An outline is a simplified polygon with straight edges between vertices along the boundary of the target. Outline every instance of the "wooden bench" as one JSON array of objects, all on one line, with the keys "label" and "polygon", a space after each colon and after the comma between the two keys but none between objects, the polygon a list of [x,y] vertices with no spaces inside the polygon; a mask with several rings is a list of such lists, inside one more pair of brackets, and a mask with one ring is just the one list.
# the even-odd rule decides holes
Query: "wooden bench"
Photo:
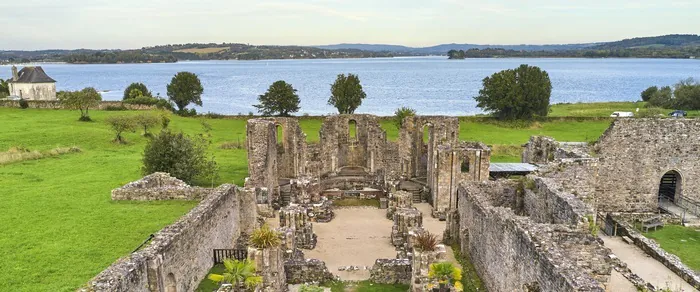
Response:
[{"label": "wooden bench", "polygon": [[662,227],[665,225],[659,217],[654,217],[642,221],[642,228],[643,232],[648,232],[650,228],[654,228],[654,231],[656,231],[657,227]]}]

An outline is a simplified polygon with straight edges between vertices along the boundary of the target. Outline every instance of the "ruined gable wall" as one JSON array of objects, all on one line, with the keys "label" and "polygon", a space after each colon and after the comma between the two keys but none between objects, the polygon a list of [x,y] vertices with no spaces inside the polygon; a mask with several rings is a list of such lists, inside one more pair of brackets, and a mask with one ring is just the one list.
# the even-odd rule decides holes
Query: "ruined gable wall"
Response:
[{"label": "ruined gable wall", "polygon": [[[322,164],[322,173],[324,174],[337,172],[341,168],[347,166],[354,166],[367,168],[371,172],[383,169],[384,156],[386,144],[386,134],[379,124],[377,117],[369,115],[334,115],[326,118],[321,128],[320,135],[320,153]],[[350,123],[353,120],[356,124],[355,137],[350,138]]]},{"label": "ruined gable wall", "polygon": [[[232,185],[223,185],[217,189],[197,206],[174,223],[160,230],[146,247],[117,261],[90,281],[82,291],[167,291],[169,274],[174,275],[176,291],[193,291],[206,275],[213,264],[212,257],[212,249],[233,248],[234,239],[239,236],[240,230],[250,230],[254,226],[242,226],[240,208],[249,208],[250,203],[255,201],[251,198],[241,198],[246,195]],[[248,220],[246,224],[254,224],[254,220]],[[245,216],[255,216],[255,214],[249,214]]]},{"label": "ruined gable wall", "polygon": [[530,189],[524,189],[525,193],[523,203],[523,211],[534,221],[540,223],[545,223],[566,224],[572,226],[577,226],[585,231],[588,226],[587,216],[591,216],[595,219],[595,213],[592,207],[588,206],[573,194],[565,191],[559,183],[553,179],[530,176],[528,178],[531,182]]},{"label": "ruined gable wall", "polygon": [[277,152],[278,174],[281,178],[295,178],[305,174],[306,144],[306,134],[304,134],[296,118],[274,118],[273,120],[275,124],[282,127],[282,137],[277,137],[283,141],[277,141]]},{"label": "ruined gable wall", "polygon": [[[405,118],[399,137],[399,149],[406,171],[407,177],[415,177],[428,176],[428,180],[436,183],[432,178],[431,172],[437,171],[434,165],[437,158],[437,146],[443,144],[457,145],[459,138],[459,121],[457,117],[437,116],[414,116]],[[426,147],[423,142],[424,134],[424,128],[428,127],[430,133]],[[411,159],[406,162],[406,158]]]},{"label": "ruined gable wall", "polygon": [[697,162],[700,155],[700,120],[686,119],[617,119],[594,146],[600,159],[599,166],[598,190],[601,196],[598,200],[599,209],[606,211],[652,211],[658,207],[658,193],[660,180],[665,173],[671,170],[677,170],[682,176],[683,195],[696,200],[700,199],[700,167]]},{"label": "ruined gable wall", "polygon": [[[499,207],[514,204],[516,189],[515,184],[500,182],[465,183],[458,190],[458,212],[461,248],[462,252],[468,252],[482,280],[489,291],[524,291],[526,285],[538,285],[542,291],[604,291],[604,286],[600,283],[607,283],[611,268],[605,264],[606,249],[596,244],[594,238],[562,225],[554,224],[539,224],[526,217],[518,216],[509,208]],[[508,199],[499,198],[501,193]],[[600,260],[603,264],[597,265]]]}]

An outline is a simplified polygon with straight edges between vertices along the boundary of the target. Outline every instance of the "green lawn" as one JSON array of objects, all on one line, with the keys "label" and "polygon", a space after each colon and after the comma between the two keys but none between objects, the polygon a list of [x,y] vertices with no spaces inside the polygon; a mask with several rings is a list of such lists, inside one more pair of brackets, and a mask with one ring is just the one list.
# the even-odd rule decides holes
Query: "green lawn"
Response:
[{"label": "green lawn", "polygon": [[700,271],[700,229],[696,229],[685,227],[678,225],[667,225],[660,229],[644,234],[647,237],[655,240],[664,250],[677,256],[681,259],[682,262],[695,271]]},{"label": "green lawn", "polygon": [[[81,152],[0,166],[0,231],[0,250],[0,291],[72,291],[98,273],[118,258],[128,254],[152,233],[171,223],[195,206],[197,202],[111,202],[110,190],[142,177],[140,159],[146,140],[137,133],[126,134],[129,145],[112,144],[113,135],[104,121],[106,115],[133,114],[138,112],[119,112],[91,111],[92,123],[77,122],[78,112],[63,110],[25,110],[0,108],[0,151],[5,151],[11,147],[22,146],[32,150],[44,151],[60,147],[78,146]],[[495,147],[494,161],[517,161],[519,157],[518,145],[526,142],[532,134],[549,135],[564,141],[593,141],[608,127],[609,119],[576,121],[567,119],[539,122],[526,127],[511,127],[480,118],[463,118],[461,124],[461,138],[465,140],[480,140]],[[235,183],[240,185],[247,174],[247,157],[244,149],[219,149],[220,144],[245,140],[245,119],[206,119],[212,128],[212,152],[220,166],[221,177],[217,183]],[[201,133],[201,119],[173,117],[170,128],[192,134]],[[317,141],[322,119],[310,117],[301,119],[301,125],[309,141]],[[383,119],[382,124],[391,140],[397,139],[398,131],[391,121]]]}]

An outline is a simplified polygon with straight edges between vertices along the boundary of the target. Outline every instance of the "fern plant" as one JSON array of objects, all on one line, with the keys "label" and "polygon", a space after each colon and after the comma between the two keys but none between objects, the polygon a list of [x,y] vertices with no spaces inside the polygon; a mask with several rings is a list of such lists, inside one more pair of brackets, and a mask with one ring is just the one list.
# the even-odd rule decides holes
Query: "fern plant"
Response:
[{"label": "fern plant", "polygon": [[443,284],[447,284],[454,287],[458,291],[463,291],[463,286],[461,282],[462,276],[462,271],[451,263],[447,262],[441,262],[437,263],[430,264],[428,275],[429,279],[438,281],[438,283]]},{"label": "fern plant", "polygon": [[229,259],[225,259],[224,262],[225,270],[223,274],[209,274],[208,279],[218,283],[229,283],[237,287],[244,287],[249,290],[253,290],[262,283],[262,276],[257,275],[255,262],[248,259],[242,261]]},{"label": "fern plant", "polygon": [[266,224],[261,227],[253,231],[250,237],[250,245],[256,248],[263,249],[275,247],[279,246],[281,244],[280,235],[278,232],[272,229]]}]

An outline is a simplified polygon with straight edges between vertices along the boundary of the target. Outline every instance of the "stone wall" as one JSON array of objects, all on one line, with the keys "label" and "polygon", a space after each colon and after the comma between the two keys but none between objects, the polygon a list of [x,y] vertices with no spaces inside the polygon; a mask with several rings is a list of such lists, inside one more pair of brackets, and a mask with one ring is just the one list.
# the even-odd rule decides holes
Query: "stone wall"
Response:
[{"label": "stone wall", "polygon": [[[103,101],[94,109],[99,110],[103,110],[110,107],[123,107],[129,110],[152,110],[157,108],[151,105],[145,105],[131,104],[123,103],[119,101]],[[29,108],[38,109],[68,109],[58,100],[27,100]],[[0,107],[20,108],[19,101],[17,100],[0,100]]]},{"label": "stone wall", "polygon": [[[320,160],[323,161],[321,174],[336,173],[343,167],[349,166],[354,167],[362,167],[373,173],[380,169],[384,169],[384,157],[387,141],[385,132],[381,127],[376,116],[368,115],[336,115],[327,117],[324,121],[320,131]],[[355,123],[355,133],[351,138],[350,131],[351,123]]]},{"label": "stone wall", "polygon": [[336,279],[328,269],[323,261],[316,259],[299,259],[297,260],[287,260],[285,263],[285,270],[287,283],[290,284],[317,283],[324,283]]},{"label": "stone wall", "polygon": [[490,171],[489,172],[491,151],[487,146],[482,143],[476,142],[461,142],[456,146],[449,144],[437,145],[437,168],[434,176],[436,184],[432,190],[432,194],[433,216],[443,218],[446,211],[456,208],[457,196],[457,189],[460,182],[465,181],[484,181],[489,179]]},{"label": "stone wall", "polygon": [[405,284],[407,285],[411,283],[412,273],[411,264],[411,260],[407,259],[377,259],[374,265],[370,271],[370,281],[381,284]]},{"label": "stone wall", "polygon": [[251,198],[242,198],[242,194],[234,185],[223,185],[217,189],[197,206],[177,221],[159,231],[148,245],[138,251],[120,259],[87,283],[80,291],[108,291],[123,292],[179,291],[192,291],[207,274],[212,265],[212,249],[233,248],[234,239],[239,236],[241,230],[252,229],[252,226],[240,226],[242,202],[251,202]]},{"label": "stone wall", "polygon": [[259,249],[252,247],[248,247],[248,258],[256,263],[256,269],[259,275],[263,277],[262,290],[260,291],[269,292],[280,292],[287,291],[284,257],[285,253],[280,247],[263,249]]},{"label": "stone wall", "polygon": [[696,274],[693,270],[688,267],[676,256],[665,251],[653,240],[647,238],[635,230],[631,225],[620,218],[621,216],[614,214],[608,213],[606,217],[606,224],[611,223],[615,225],[612,229],[618,233],[613,236],[627,236],[641,249],[648,255],[662,263],[668,268],[695,288],[700,290],[700,275]]},{"label": "stone wall", "polygon": [[213,189],[197,187],[192,187],[180,180],[165,173],[158,172],[147,176],[137,181],[131,182],[120,188],[114,189],[111,193],[112,200],[134,200],[141,201],[164,200],[201,200],[211,193]]},{"label": "stone wall", "polygon": [[603,195],[599,202],[599,209],[606,211],[655,211],[658,206],[658,196],[660,181],[665,173],[674,170],[681,174],[681,194],[676,196],[686,196],[691,199],[700,200],[700,180],[694,179],[700,176],[700,168],[697,163],[697,159],[700,155],[700,120],[690,119],[617,119],[601,137],[594,147],[600,159],[598,189]]},{"label": "stone wall", "polygon": [[532,189],[525,189],[525,194],[523,202],[524,212],[534,221],[540,223],[545,223],[564,224],[578,226],[584,229],[588,228],[588,218],[595,218],[595,213],[593,208],[588,206],[571,193],[565,192],[559,183],[553,179],[531,176],[527,178],[532,181],[531,185]]},{"label": "stone wall", "polygon": [[516,187],[512,182],[502,182],[465,183],[458,189],[459,201],[458,206],[459,234],[461,245],[461,252],[469,254],[480,276],[489,291],[524,291],[527,287],[538,286],[543,291],[604,291],[609,279],[611,268],[609,260],[610,251],[602,246],[594,236],[561,224],[549,224],[537,223],[527,217],[516,215],[514,211],[507,207],[517,204]]},{"label": "stone wall", "polygon": [[277,134],[276,125],[274,120],[264,119],[252,119],[247,121],[247,138],[248,170],[248,175],[244,186],[254,188],[264,188],[268,190],[267,202],[257,202],[260,204],[266,204],[271,205],[278,200],[279,186],[277,143],[276,138]]},{"label": "stone wall", "polygon": [[524,149],[522,155],[522,163],[545,164],[554,160],[556,150],[559,146],[559,143],[550,137],[542,136],[532,136],[528,142],[524,145]]},{"label": "stone wall", "polygon": [[281,129],[276,129],[276,134],[282,133],[282,137],[276,137],[278,149],[277,151],[278,175],[282,178],[295,178],[305,174],[306,144],[306,136],[301,129],[299,122],[296,118],[267,118],[274,122],[277,127],[281,127]]}]

